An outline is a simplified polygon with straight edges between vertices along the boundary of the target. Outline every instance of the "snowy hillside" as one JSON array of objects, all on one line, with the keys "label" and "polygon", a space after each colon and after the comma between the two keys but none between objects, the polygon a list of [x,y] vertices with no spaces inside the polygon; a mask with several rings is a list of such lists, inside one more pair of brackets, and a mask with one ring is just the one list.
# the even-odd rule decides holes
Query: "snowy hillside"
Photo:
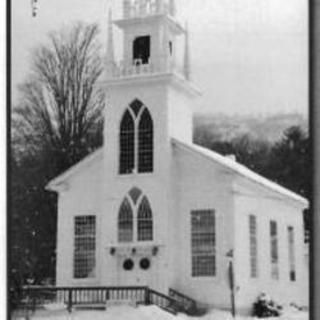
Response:
[{"label": "snowy hillside", "polygon": [[[119,307],[113,307],[109,308],[105,311],[75,311],[69,315],[66,311],[53,311],[42,314],[38,313],[30,318],[40,320],[44,319],[59,320],[200,320],[232,320],[232,317],[230,313],[215,310],[200,318],[194,317],[190,317],[184,314],[173,315],[155,306],[146,306],[135,308],[127,306],[123,306]],[[300,312],[293,310],[288,310],[284,315],[279,318],[267,318],[270,320],[274,319],[283,320],[308,320],[308,312]],[[254,319],[256,318],[244,317],[237,317],[236,320],[245,320]]]}]

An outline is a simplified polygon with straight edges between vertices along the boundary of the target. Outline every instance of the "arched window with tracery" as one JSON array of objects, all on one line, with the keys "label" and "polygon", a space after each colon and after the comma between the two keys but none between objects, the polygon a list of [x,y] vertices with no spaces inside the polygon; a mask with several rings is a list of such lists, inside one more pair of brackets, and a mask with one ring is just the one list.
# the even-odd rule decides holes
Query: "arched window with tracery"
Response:
[{"label": "arched window with tracery", "polygon": [[129,242],[133,241],[133,211],[130,203],[128,199],[126,198],[125,198],[122,203],[120,207],[118,219],[118,241],[121,242]]},{"label": "arched window with tracery", "polygon": [[144,196],[139,206],[138,210],[137,223],[138,221],[137,229],[138,241],[152,241],[153,239],[153,229],[152,212],[148,199]]},{"label": "arched window with tracery", "polygon": [[138,157],[139,165],[138,169],[139,173],[152,172],[153,170],[153,124],[151,116],[148,109],[144,109],[141,115],[139,123],[138,137],[139,143],[139,148]]},{"label": "arched window with tracery", "polygon": [[153,172],[153,123],[151,115],[146,106],[140,101],[136,99],[129,105],[122,118],[120,126],[120,166],[119,170],[120,174],[130,174],[135,172],[142,173]]},{"label": "arched window with tracery", "polygon": [[128,193],[122,202],[119,210],[118,219],[118,242],[131,242],[135,240],[138,241],[153,241],[153,218],[151,206],[148,199],[139,188],[133,187]]}]

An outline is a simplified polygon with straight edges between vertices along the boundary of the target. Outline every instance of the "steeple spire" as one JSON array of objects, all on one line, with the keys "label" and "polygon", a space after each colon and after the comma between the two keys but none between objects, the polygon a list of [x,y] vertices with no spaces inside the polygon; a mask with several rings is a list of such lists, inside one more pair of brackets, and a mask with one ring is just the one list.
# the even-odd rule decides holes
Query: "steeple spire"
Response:
[{"label": "steeple spire", "polygon": [[113,35],[112,16],[112,11],[110,7],[109,11],[108,22],[108,39],[107,43],[106,60],[107,66],[111,66],[113,65],[115,61],[114,54],[114,50]]},{"label": "steeple spire", "polygon": [[129,0],[123,0],[123,18],[128,18],[130,14],[130,9],[131,1]]},{"label": "steeple spire", "polygon": [[165,60],[167,61],[168,55],[168,47],[169,39],[168,30],[168,26],[166,25],[164,26],[163,35],[163,44],[164,54],[163,52]]},{"label": "steeple spire", "polygon": [[169,11],[170,15],[174,17],[176,14],[176,7],[175,0],[169,0]]},{"label": "steeple spire", "polygon": [[158,13],[162,11],[163,5],[163,4],[162,0],[155,0],[156,8],[156,10]]},{"label": "steeple spire", "polygon": [[186,21],[185,28],[185,44],[184,61],[184,74],[186,79],[189,80],[190,80],[190,61],[189,44],[189,35],[188,24]]}]

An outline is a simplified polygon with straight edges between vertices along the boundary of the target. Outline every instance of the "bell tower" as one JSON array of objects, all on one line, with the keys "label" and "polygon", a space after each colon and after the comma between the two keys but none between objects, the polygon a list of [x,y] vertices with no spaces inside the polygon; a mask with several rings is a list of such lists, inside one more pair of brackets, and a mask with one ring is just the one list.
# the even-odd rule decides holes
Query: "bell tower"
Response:
[{"label": "bell tower", "polygon": [[[155,132],[154,145],[155,149],[164,142],[168,144],[170,137],[173,137],[192,142],[192,105],[199,94],[190,81],[189,43],[188,31],[178,22],[176,16],[177,12],[174,0],[123,0],[121,19],[113,20],[110,12],[109,17],[107,49],[105,61],[105,74],[102,86],[109,92],[106,113],[106,121],[105,140],[108,145],[115,143],[118,139],[116,132],[118,131],[115,125],[119,125],[120,117],[128,105],[137,99],[147,106],[151,114],[156,127],[162,131],[161,141],[157,141],[157,132]],[[123,56],[118,59],[114,56],[114,49],[113,28],[114,24],[123,32]],[[179,57],[177,47],[177,37],[185,38],[184,56]],[[116,146],[112,149],[116,151]]]},{"label": "bell tower", "polygon": [[[108,92],[108,98],[106,112],[104,141],[106,145],[113,150],[112,155],[109,148],[106,158],[112,157],[109,164],[113,171],[117,171],[119,150],[118,140],[121,117],[130,104],[137,100],[148,108],[154,124],[154,135],[153,144],[154,148],[155,170],[160,169],[161,165],[157,166],[157,155],[161,150],[161,154],[165,154],[170,149],[170,138],[174,137],[187,142],[192,142],[192,106],[199,93],[190,82],[189,39],[188,31],[178,21],[175,0],[123,0],[122,17],[116,20],[112,20],[111,10],[109,16],[107,49],[105,61],[105,71],[103,83],[103,89]],[[117,59],[114,54],[113,26],[119,27],[123,34],[123,56]],[[179,54],[177,49],[178,43],[177,38],[181,36],[185,43],[180,53],[184,50],[184,54]]]},{"label": "bell tower", "polygon": [[[121,61],[115,65],[114,62],[106,66],[109,72],[108,77],[123,76],[133,74],[143,74],[159,72],[170,72],[177,69],[176,52],[176,37],[185,34],[185,31],[176,19],[175,0],[123,0],[123,18],[114,22],[123,32],[123,56]],[[183,70],[187,72],[190,70]]]}]

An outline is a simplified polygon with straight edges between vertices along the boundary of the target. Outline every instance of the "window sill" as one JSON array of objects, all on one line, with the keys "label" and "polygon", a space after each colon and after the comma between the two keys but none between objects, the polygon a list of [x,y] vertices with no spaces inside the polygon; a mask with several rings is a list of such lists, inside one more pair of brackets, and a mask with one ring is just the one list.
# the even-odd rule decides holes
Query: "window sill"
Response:
[{"label": "window sill", "polygon": [[72,281],[72,285],[90,285],[92,286],[99,285],[99,282],[97,277],[93,277],[95,278],[72,278],[71,283]]},{"label": "window sill", "polygon": [[191,280],[196,281],[205,281],[216,280],[218,279],[217,275],[212,275],[214,276],[191,276]]},{"label": "window sill", "polygon": [[116,243],[112,245],[107,246],[107,249],[114,247],[115,248],[141,248],[146,247],[146,248],[158,246],[156,247],[163,247],[164,245],[160,243],[158,243],[154,241],[139,241],[141,242],[136,242],[120,243]]},{"label": "window sill", "polygon": [[117,176],[123,178],[138,177],[148,176],[154,174],[154,171],[150,172],[138,173],[129,173],[125,174],[117,173]]}]

